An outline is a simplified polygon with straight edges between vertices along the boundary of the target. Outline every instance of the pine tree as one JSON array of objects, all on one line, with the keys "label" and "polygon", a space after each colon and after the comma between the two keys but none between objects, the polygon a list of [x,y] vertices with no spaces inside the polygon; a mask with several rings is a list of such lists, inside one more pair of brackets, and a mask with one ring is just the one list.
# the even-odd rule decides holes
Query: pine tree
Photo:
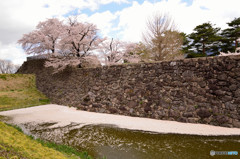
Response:
[{"label": "pine tree", "polygon": [[220,37],[218,34],[220,28],[214,27],[213,26],[209,21],[208,23],[204,23],[195,27],[194,30],[194,32],[189,35],[189,37],[192,41],[192,43],[191,45],[193,50],[194,50],[198,53],[200,53],[204,55],[205,56],[207,56],[207,53],[209,53],[213,55],[218,53],[219,52],[218,48],[220,43],[219,44]]},{"label": "pine tree", "polygon": [[182,45],[182,49],[181,50],[183,54],[186,54],[193,53],[193,51],[189,49],[191,49],[190,42],[190,40],[187,34],[183,32],[180,33],[180,34],[182,38],[183,44]]},{"label": "pine tree", "polygon": [[221,51],[225,52],[230,51],[230,52],[234,52],[239,45],[238,41],[237,41],[240,36],[240,16],[239,18],[235,18],[235,19],[228,23],[227,23],[229,27],[229,28],[223,30],[221,34],[222,35],[222,39],[221,40],[222,44]]}]

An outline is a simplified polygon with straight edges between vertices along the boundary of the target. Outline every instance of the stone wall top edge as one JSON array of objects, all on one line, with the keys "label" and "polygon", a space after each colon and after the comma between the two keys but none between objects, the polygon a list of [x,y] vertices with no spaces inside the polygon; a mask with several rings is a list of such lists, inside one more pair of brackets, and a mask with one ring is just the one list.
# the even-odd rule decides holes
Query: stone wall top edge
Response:
[{"label": "stone wall top edge", "polygon": [[[182,65],[182,63],[186,63],[185,64],[192,62],[196,63],[204,61],[211,61],[214,59],[219,60],[223,60],[227,58],[231,60],[240,60],[240,55],[232,55],[228,56],[220,56],[204,57],[194,58],[182,59],[170,60],[158,61],[142,63],[135,63],[123,64],[119,64],[107,66],[94,67],[84,68],[75,68],[78,70],[88,70],[103,69],[120,68],[125,68],[130,67],[128,68],[137,67],[147,67],[155,65],[167,65],[171,66]],[[34,59],[32,60],[26,61],[27,63],[31,61],[44,61],[48,59]]]},{"label": "stone wall top edge", "polygon": [[197,63],[201,61],[201,62],[206,61],[212,61],[214,59],[219,60],[223,60],[228,58],[229,59],[236,60],[240,60],[240,55],[232,55],[230,56],[217,56],[205,57],[193,58],[183,59],[169,60],[159,61],[149,62],[135,63],[123,64],[119,64],[107,66],[96,67],[90,68],[76,68],[79,69],[94,69],[99,68],[103,69],[116,68],[123,67],[121,68],[134,67],[138,67],[146,66],[159,65],[166,64],[171,66],[171,62],[172,64],[174,61],[174,65],[181,65],[183,63],[187,63],[192,62]]}]

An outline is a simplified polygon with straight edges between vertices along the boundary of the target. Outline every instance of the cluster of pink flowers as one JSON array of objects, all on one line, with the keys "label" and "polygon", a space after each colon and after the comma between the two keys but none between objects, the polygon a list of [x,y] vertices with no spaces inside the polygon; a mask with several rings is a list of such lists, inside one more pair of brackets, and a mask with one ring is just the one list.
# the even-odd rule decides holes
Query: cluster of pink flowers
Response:
[{"label": "cluster of pink flowers", "polygon": [[134,49],[137,44],[133,43],[129,43],[118,40],[111,40],[104,38],[98,36],[98,30],[95,24],[78,22],[76,17],[74,18],[68,18],[67,22],[65,23],[56,18],[49,19],[43,22],[41,22],[37,25],[36,29],[29,33],[24,35],[18,42],[20,44],[27,54],[50,54],[56,56],[71,56],[81,58],[94,54],[98,55],[100,59],[103,58],[103,64],[108,65],[123,63],[124,61],[131,62],[136,62],[140,61],[138,56],[134,53]]}]

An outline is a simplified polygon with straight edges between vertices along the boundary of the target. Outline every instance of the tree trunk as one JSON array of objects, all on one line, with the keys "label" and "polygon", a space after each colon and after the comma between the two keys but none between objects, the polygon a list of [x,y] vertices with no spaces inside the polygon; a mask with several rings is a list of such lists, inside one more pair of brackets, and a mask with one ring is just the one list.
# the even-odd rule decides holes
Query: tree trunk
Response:
[{"label": "tree trunk", "polygon": [[55,40],[53,40],[52,46],[52,50],[51,50],[54,55],[55,51]]},{"label": "tree trunk", "polygon": [[235,39],[235,51],[237,49],[238,45],[238,41],[239,40]]},{"label": "tree trunk", "polygon": [[202,47],[203,45],[203,53],[206,57],[205,45],[204,41]]}]

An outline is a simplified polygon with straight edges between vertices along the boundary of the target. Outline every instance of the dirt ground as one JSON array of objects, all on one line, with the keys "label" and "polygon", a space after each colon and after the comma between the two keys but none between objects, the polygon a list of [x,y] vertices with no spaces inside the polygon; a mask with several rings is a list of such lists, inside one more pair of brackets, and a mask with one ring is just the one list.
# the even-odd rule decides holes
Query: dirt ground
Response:
[{"label": "dirt ground", "polygon": [[228,128],[216,126],[201,124],[183,123],[172,121],[158,120],[145,118],[133,117],[117,115],[98,113],[77,110],[74,108],[70,108],[66,106],[62,106],[53,104],[45,105],[27,108],[13,110],[0,112],[0,115],[10,117],[14,123],[18,124],[30,122],[42,123],[43,122],[57,122],[57,124],[53,125],[54,127],[67,125],[71,123],[84,123],[84,125],[91,124],[108,124],[117,126],[121,128],[154,132],[161,133],[188,134],[195,135],[204,135],[208,136],[209,135],[213,136],[224,135],[240,135],[240,128]]}]

